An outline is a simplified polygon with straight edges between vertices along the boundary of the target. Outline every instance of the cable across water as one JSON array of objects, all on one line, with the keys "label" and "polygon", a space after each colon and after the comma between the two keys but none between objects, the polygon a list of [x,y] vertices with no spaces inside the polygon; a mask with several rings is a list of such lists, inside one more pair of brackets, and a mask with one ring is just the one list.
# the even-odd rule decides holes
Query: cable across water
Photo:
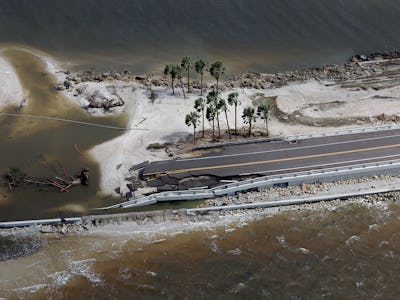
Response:
[{"label": "cable across water", "polygon": [[149,129],[139,128],[129,128],[113,126],[99,124],[95,123],[79,121],[61,118],[44,116],[33,115],[23,114],[2,113],[0,113],[0,114],[0,118],[1,116],[6,117],[24,117],[29,118],[44,119],[48,120],[59,121],[83,125],[92,126],[110,129],[121,130],[147,130]]}]

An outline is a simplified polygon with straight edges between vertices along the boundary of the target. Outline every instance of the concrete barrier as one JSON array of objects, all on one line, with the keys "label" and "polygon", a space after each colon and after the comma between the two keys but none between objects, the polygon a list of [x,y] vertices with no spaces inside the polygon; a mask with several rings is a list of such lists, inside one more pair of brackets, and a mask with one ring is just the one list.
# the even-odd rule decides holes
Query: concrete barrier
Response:
[{"label": "concrete barrier", "polygon": [[154,204],[158,202],[189,200],[199,200],[228,195],[232,195],[238,192],[243,192],[251,190],[260,190],[278,185],[283,185],[288,186],[299,185],[303,183],[326,182],[377,175],[383,174],[392,175],[400,175],[400,160],[365,164],[340,167],[299,172],[282,175],[270,175],[223,185],[208,189],[163,192],[140,198],[127,201],[110,206],[95,209],[97,210],[103,210],[119,208],[126,208]]},{"label": "concrete barrier", "polygon": [[338,194],[319,196],[310,197],[306,198],[294,199],[272,201],[241,204],[212,207],[195,208],[191,209],[187,209],[187,214],[193,214],[214,211],[236,210],[241,209],[251,209],[264,208],[285,206],[294,205],[306,204],[332,200],[337,199],[349,198],[368,195],[382,193],[397,191],[400,189],[400,187],[389,187],[391,188],[372,189],[365,191],[352,193]]},{"label": "concrete barrier", "polygon": [[148,217],[161,221],[170,216],[181,214],[191,215],[202,214],[214,211],[223,211],[245,209],[267,208],[285,206],[307,204],[333,200],[338,199],[346,199],[354,197],[391,192],[400,190],[399,186],[391,185],[393,186],[382,188],[376,188],[350,193],[337,194],[318,196],[312,196],[305,198],[290,199],[271,201],[250,203],[212,207],[208,207],[187,209],[181,209],[177,211],[170,210],[120,213],[84,216],[75,218],[32,220],[21,221],[1,222],[0,224],[0,228],[25,227],[39,225],[58,225],[66,223],[80,223],[84,225],[91,224],[96,226],[98,225],[126,221],[134,221],[147,219]]},{"label": "concrete barrier", "polygon": [[321,133],[298,134],[292,135],[287,135],[282,138],[283,141],[287,141],[287,142],[306,139],[319,138],[333,136],[347,135],[354,134],[373,132],[389,130],[393,130],[400,129],[400,125],[394,124],[392,125],[386,125],[374,127],[357,128],[345,130],[341,130],[325,132]]},{"label": "concrete barrier", "polygon": [[82,218],[78,217],[73,217],[75,218],[62,218],[48,219],[28,220],[20,221],[4,222],[0,222],[0,228],[25,227],[37,225],[53,225],[63,223],[77,223],[82,221]]},{"label": "concrete barrier", "polygon": [[230,142],[214,143],[213,144],[197,146],[192,148],[191,151],[204,150],[229,146],[239,145],[248,144],[262,143],[271,142],[277,142],[282,141],[282,137],[272,137],[270,138],[261,138],[245,140],[235,141]]}]

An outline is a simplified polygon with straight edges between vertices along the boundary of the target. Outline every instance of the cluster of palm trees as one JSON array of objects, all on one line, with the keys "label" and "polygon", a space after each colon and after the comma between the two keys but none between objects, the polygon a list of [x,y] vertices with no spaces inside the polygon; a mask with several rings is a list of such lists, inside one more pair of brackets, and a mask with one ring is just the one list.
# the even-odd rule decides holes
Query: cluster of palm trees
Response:
[{"label": "cluster of palm trees", "polygon": [[264,120],[265,126],[266,135],[268,135],[268,117],[273,105],[273,103],[269,98],[268,100],[261,104],[257,106],[257,113],[254,107],[250,106],[245,107],[243,111],[242,116],[243,121],[245,124],[249,124],[248,132],[248,136],[252,136],[252,124],[259,118],[263,120]]},{"label": "cluster of palm trees", "polygon": [[[183,71],[187,72],[187,93],[191,92],[190,87],[190,72],[193,67],[200,76],[200,96],[203,96],[203,80],[204,72],[208,71],[212,77],[216,79],[216,84],[212,90],[207,94],[206,98],[201,97],[196,100],[194,107],[195,111],[188,113],[185,118],[185,125],[193,127],[193,140],[195,143],[196,137],[196,130],[200,123],[202,124],[202,136],[204,139],[205,131],[204,127],[205,119],[212,123],[212,139],[215,140],[215,133],[218,132],[218,138],[221,138],[220,118],[221,114],[224,114],[227,126],[227,131],[231,139],[231,132],[228,117],[228,105],[233,106],[235,111],[234,130],[235,135],[237,135],[237,107],[241,104],[239,100],[239,96],[237,92],[233,92],[228,95],[227,99],[220,97],[219,82],[222,76],[225,72],[225,67],[221,61],[216,61],[207,69],[208,63],[202,59],[194,62],[190,57],[186,56],[182,58],[180,66],[176,64],[167,64],[164,69],[164,74],[171,76],[171,82],[172,94],[175,95],[174,86],[175,79],[181,80],[182,91],[185,98],[186,98],[182,80],[183,76]],[[267,121],[272,102],[268,101],[257,107],[257,112],[254,107],[249,106],[244,108],[242,115],[243,122],[249,125],[248,134],[250,137],[252,133],[252,126],[255,121],[259,117],[265,121],[266,130],[268,133],[267,125]]]},{"label": "cluster of palm trees", "polygon": [[[229,138],[231,138],[231,131],[229,126],[228,113],[228,105],[234,106],[235,112],[235,119],[234,132],[237,136],[237,108],[240,103],[237,91],[229,94],[227,100],[226,100],[219,96],[215,89],[208,93],[206,99],[200,97],[196,100],[194,105],[195,111],[189,113],[186,117],[185,122],[188,127],[193,126],[193,142],[196,142],[196,129],[201,122],[202,126],[202,137],[204,138],[205,133],[204,124],[206,119],[210,122],[212,122],[212,136],[215,141],[215,132],[217,131],[219,138],[221,137],[220,122],[220,116],[222,112],[225,116]],[[266,101],[255,108],[251,106],[248,106],[243,109],[242,117],[244,124],[248,124],[248,136],[252,136],[252,125],[256,122],[257,118],[264,120],[266,133],[268,136],[268,117],[271,110],[273,102],[271,101]],[[215,129],[215,122],[217,126],[217,130]]]},{"label": "cluster of palm trees", "polygon": [[212,133],[213,141],[215,138],[215,132],[218,131],[218,137],[221,137],[220,117],[222,113],[224,113],[227,126],[229,136],[231,139],[231,131],[229,126],[228,113],[228,105],[235,105],[235,134],[237,134],[237,106],[241,104],[238,99],[238,93],[234,92],[230,93],[227,100],[220,97],[218,91],[215,89],[209,92],[206,98],[201,97],[196,100],[194,107],[195,111],[189,113],[186,117],[185,121],[186,125],[193,127],[193,139],[195,142],[195,131],[201,121],[202,127],[202,138],[205,134],[204,123],[205,125],[205,119],[212,123]]},{"label": "cluster of palm trees", "polygon": [[176,64],[167,64],[164,69],[164,75],[171,76],[171,82],[172,94],[175,95],[175,84],[176,78],[182,82],[182,91],[184,96],[186,98],[182,80],[183,78],[183,72],[187,72],[187,93],[191,92],[190,87],[190,71],[194,68],[196,72],[200,75],[200,95],[203,96],[203,80],[205,71],[209,71],[210,75],[216,79],[216,90],[218,90],[219,81],[221,77],[225,72],[225,67],[221,61],[217,61],[209,66],[211,67],[207,69],[208,64],[209,63],[202,59],[193,62],[192,57],[186,56],[182,58],[180,65]]}]

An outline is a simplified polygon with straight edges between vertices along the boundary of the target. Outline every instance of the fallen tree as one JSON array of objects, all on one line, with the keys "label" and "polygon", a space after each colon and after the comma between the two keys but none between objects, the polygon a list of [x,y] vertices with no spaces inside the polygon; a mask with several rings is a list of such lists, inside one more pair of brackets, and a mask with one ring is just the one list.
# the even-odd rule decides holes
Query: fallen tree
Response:
[{"label": "fallen tree", "polygon": [[7,182],[8,187],[10,191],[11,191],[25,183],[39,185],[44,185],[53,187],[57,189],[61,192],[67,191],[72,187],[76,185],[89,185],[89,168],[82,168],[80,172],[77,175],[73,176],[66,172],[64,168],[60,171],[56,171],[56,174],[45,179],[40,179],[31,177],[23,173],[16,169],[14,169],[9,172],[4,176]]}]

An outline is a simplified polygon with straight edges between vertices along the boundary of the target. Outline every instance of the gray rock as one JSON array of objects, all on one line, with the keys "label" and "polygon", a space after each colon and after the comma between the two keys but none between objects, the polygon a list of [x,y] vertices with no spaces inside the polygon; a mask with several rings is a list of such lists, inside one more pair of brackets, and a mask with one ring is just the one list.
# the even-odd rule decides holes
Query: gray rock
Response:
[{"label": "gray rock", "polygon": [[130,184],[127,184],[128,189],[131,191],[135,191],[137,189],[136,186],[132,185],[134,184],[128,183]]},{"label": "gray rock", "polygon": [[72,83],[70,81],[66,80],[65,80],[63,84],[66,90],[67,89],[68,89],[72,87]]}]

